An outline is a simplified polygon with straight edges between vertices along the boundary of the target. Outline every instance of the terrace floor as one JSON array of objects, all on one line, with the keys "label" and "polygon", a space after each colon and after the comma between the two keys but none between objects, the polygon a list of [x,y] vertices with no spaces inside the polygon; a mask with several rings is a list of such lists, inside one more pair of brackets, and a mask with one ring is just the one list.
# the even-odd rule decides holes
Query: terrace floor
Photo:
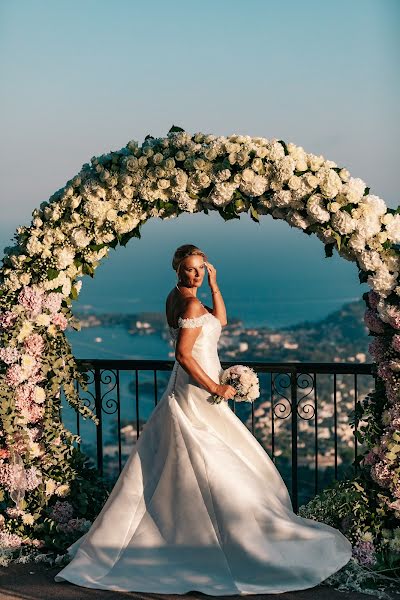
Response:
[{"label": "terrace floor", "polygon": [[[118,600],[132,598],[143,600],[166,600],[170,598],[176,600],[218,598],[222,600],[226,598],[243,600],[243,596],[208,596],[199,592],[192,592],[186,595],[166,595],[136,592],[119,592],[86,588],[74,585],[68,582],[53,582],[54,575],[60,570],[60,566],[53,567],[39,563],[11,564],[7,567],[0,567],[0,600]],[[319,585],[307,590],[268,595],[250,595],[253,600],[304,600],[370,600],[376,596],[353,592],[339,592],[328,586]],[[390,592],[391,598],[398,600],[400,596],[400,589]]]}]

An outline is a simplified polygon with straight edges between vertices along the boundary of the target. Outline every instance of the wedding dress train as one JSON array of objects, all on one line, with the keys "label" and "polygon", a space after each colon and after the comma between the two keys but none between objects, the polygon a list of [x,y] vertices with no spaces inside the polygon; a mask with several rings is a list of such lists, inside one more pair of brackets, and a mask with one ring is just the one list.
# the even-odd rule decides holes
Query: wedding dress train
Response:
[{"label": "wedding dress train", "polygon": [[[175,361],[167,387],[144,427],[112,491],[89,531],[67,549],[72,559],[55,577],[55,581],[68,581],[84,587],[114,590],[177,594],[198,591],[211,595],[238,595],[282,592],[313,587],[345,565],[352,556],[352,545],[343,534],[329,525],[299,516],[294,513],[287,488],[272,460],[252,434],[226,403],[212,404],[207,400],[210,395]],[[216,346],[221,332],[221,322],[210,312],[194,319],[178,319],[181,327],[203,326],[193,346],[193,356],[213,380],[218,382],[221,368]],[[171,336],[176,340],[179,330],[170,327]]]}]

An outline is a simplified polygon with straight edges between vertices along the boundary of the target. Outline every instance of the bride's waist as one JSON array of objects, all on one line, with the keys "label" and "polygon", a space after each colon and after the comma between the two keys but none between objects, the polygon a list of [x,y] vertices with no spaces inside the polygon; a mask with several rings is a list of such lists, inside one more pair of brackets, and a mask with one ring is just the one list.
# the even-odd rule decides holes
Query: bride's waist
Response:
[{"label": "bride's waist", "polygon": [[[193,354],[192,356],[205,372],[211,377],[217,380],[221,369],[221,364],[218,355],[212,357],[208,356],[207,357],[201,356],[196,356]],[[181,371],[181,375],[185,374],[189,377],[191,376],[182,365],[176,360],[175,363],[174,368]]]}]

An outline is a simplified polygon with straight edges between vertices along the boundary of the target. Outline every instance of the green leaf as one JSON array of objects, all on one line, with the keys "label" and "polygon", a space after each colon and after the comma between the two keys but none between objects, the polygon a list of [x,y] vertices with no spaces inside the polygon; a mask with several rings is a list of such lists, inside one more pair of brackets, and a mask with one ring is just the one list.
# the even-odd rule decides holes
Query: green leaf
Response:
[{"label": "green leaf", "polygon": [[282,140],[278,140],[278,143],[282,144],[283,148],[284,146],[285,155],[288,155],[289,153],[289,151],[288,151],[286,143]]},{"label": "green leaf", "polygon": [[250,215],[253,220],[257,222],[259,222],[259,215],[255,208],[254,208],[252,204],[250,206]]},{"label": "green leaf", "polygon": [[88,274],[92,277],[93,277],[94,271],[93,267],[87,263],[84,263],[82,269],[83,273]]},{"label": "green leaf", "polygon": [[47,269],[47,278],[48,280],[52,280],[55,279],[59,275],[59,271],[50,267],[50,268]]},{"label": "green leaf", "polygon": [[173,125],[168,132],[168,133],[173,132],[185,131],[184,129],[178,126]]},{"label": "green leaf", "polygon": [[337,242],[338,250],[340,250],[341,246],[341,237],[338,233],[333,231],[332,234],[335,238]]}]

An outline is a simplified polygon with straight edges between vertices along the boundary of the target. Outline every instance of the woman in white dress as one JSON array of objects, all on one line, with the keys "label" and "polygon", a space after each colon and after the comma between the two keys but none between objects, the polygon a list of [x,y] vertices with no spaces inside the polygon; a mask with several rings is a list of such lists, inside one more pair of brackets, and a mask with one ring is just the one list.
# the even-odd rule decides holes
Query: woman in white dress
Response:
[{"label": "woman in white dress", "polygon": [[[222,326],[227,324],[225,305],[216,280],[216,271],[203,252],[187,243],[176,250],[172,264],[178,275],[178,282],[166,300],[166,314],[170,333],[175,345],[176,360],[167,387],[144,427],[111,493],[89,531],[67,549],[72,559],[55,577],[55,581],[67,581],[89,588],[169,594],[183,594],[194,590],[216,596],[276,593],[313,587],[344,566],[352,556],[352,545],[340,531],[326,524],[294,514],[287,488],[272,460],[253,435],[225,402],[211,404],[210,395],[216,393],[227,399],[234,397],[234,387],[219,384],[221,369],[217,348]],[[203,281],[206,268],[214,307],[205,307],[196,296]]]}]

